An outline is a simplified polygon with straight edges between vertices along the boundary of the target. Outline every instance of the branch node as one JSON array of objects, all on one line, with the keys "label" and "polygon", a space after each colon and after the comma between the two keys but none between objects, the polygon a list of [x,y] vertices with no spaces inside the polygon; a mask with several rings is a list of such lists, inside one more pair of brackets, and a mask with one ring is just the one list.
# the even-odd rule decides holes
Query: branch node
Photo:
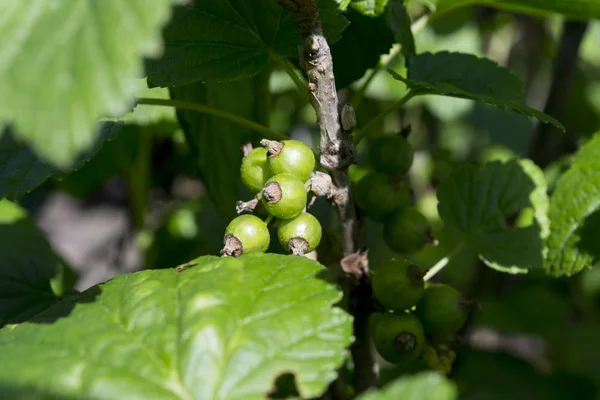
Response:
[{"label": "branch node", "polygon": [[351,104],[347,103],[342,107],[341,112],[341,123],[342,127],[345,132],[351,132],[356,127],[357,121],[355,111]]},{"label": "branch node", "polygon": [[277,141],[265,139],[262,139],[260,142],[261,145],[265,147],[268,151],[268,158],[272,158],[276,156],[280,153],[284,146],[284,143]]},{"label": "branch node", "polygon": [[340,262],[342,270],[354,278],[358,281],[362,281],[363,277],[368,276],[369,271],[368,258],[368,251],[358,251],[356,252],[344,257]]},{"label": "branch node", "polygon": [[310,189],[315,195],[320,197],[325,196],[326,198],[330,198],[332,194],[334,188],[331,176],[326,173],[318,171],[314,171],[310,179]]}]

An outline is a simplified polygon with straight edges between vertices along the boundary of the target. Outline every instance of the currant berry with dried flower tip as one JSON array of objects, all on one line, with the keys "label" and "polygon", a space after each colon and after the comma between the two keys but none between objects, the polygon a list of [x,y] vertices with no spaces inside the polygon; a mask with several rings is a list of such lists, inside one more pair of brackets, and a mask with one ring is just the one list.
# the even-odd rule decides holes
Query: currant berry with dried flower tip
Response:
[{"label": "currant berry with dried flower tip", "polygon": [[295,217],[302,213],[306,206],[307,200],[307,195],[304,183],[295,175],[283,173],[272,177],[267,181],[262,190],[262,203],[267,211],[276,218],[285,219],[290,219]]},{"label": "currant berry with dried flower tip", "polygon": [[253,215],[240,215],[231,221],[226,229],[224,239],[224,246],[221,251],[221,255],[238,257],[243,254],[256,253],[264,253],[268,248],[270,241],[270,236],[266,223],[259,218]]},{"label": "currant berry with dried flower tip", "polygon": [[439,336],[452,334],[458,331],[466,321],[469,311],[471,307],[471,303],[463,298],[460,292],[451,286],[444,284],[431,284],[426,288],[423,296],[417,304],[416,313],[423,325],[425,332],[433,336]]},{"label": "currant berry with dried flower tip", "polygon": [[401,178],[407,173],[413,163],[414,155],[414,151],[412,147],[404,136],[398,135],[391,136],[385,135],[374,140],[369,147],[369,162],[374,169],[395,178]]},{"label": "currant berry with dried flower tip", "polygon": [[354,193],[355,201],[358,206],[363,212],[365,216],[378,221],[382,221],[393,212],[397,208],[409,205],[411,200],[409,190],[405,183],[399,182],[393,185],[389,181],[389,177],[384,174],[376,172],[371,172],[362,177],[355,186]]},{"label": "currant berry with dried flower tip", "polygon": [[369,318],[369,326],[374,346],[381,357],[387,361],[394,364],[406,364],[418,358],[421,354],[425,345],[425,336],[423,328],[419,319],[412,314],[400,312],[401,313],[378,313],[372,314]]},{"label": "currant berry with dried flower tip", "polygon": [[264,139],[260,142],[268,151],[268,163],[273,174],[289,173],[298,176],[304,183],[309,179],[315,166],[315,157],[312,151],[307,145],[300,141],[296,140],[284,140],[280,142]]},{"label": "currant berry with dried flower tip", "polygon": [[410,253],[418,250],[429,241],[431,241],[430,228],[428,221],[418,210],[412,207],[401,207],[393,212],[385,221],[384,226],[384,239],[389,248],[394,251],[401,254]]},{"label": "currant berry with dried flower tip", "polygon": [[295,218],[281,221],[277,232],[279,241],[283,247],[295,255],[303,255],[316,249],[321,240],[322,234],[322,229],[318,220],[310,213],[303,212]]},{"label": "currant berry with dried flower tip", "polygon": [[410,263],[406,260],[392,258],[379,265],[375,271],[372,281],[373,292],[376,298],[382,306],[389,310],[397,311],[401,311],[409,309],[417,304],[424,294],[424,283],[422,271],[416,266]]}]

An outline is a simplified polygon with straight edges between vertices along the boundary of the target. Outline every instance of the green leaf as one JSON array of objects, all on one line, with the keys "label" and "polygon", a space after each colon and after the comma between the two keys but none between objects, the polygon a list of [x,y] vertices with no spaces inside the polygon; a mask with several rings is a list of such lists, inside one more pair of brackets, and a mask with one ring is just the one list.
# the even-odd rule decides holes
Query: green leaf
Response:
[{"label": "green leaf", "polygon": [[411,26],[411,20],[403,1],[393,0],[388,7],[388,22],[399,42],[402,47],[402,53],[407,61],[408,64],[408,59],[416,54],[416,48]]},{"label": "green leaf", "polygon": [[550,204],[548,193],[548,187],[544,173],[535,163],[527,159],[521,159],[519,162],[524,171],[531,179],[535,185],[535,189],[530,194],[529,198],[533,208],[533,217],[540,228],[540,237],[545,241],[550,232],[550,221],[548,216]]},{"label": "green leaf", "polygon": [[458,392],[455,384],[447,379],[441,374],[434,372],[423,372],[410,376],[406,376],[394,381],[377,391],[372,390],[358,397],[357,400],[453,400],[458,398]]},{"label": "green leaf", "polygon": [[0,105],[0,126],[4,123],[12,125],[18,138],[25,140],[39,157],[63,169],[69,167],[81,152],[89,150],[98,136],[97,119],[106,115],[113,116],[126,114],[135,90],[132,78],[141,75],[143,66],[142,57],[151,55],[160,50],[158,39],[161,26],[170,18],[171,7],[175,0],[132,0],[125,2],[118,0],[82,0],[74,2],[70,0],[48,0],[22,1],[0,0],[0,36],[2,40],[0,47]]},{"label": "green leaf", "polygon": [[571,168],[560,177],[550,200],[549,218],[551,223],[550,233],[547,240],[548,253],[544,265],[547,273],[555,277],[572,275],[587,267],[591,267],[600,257],[600,250],[598,250],[597,239],[600,232],[599,214],[600,202],[600,152],[600,133],[597,133],[592,139],[581,148],[574,158]]},{"label": "green leaf", "polygon": [[[196,112],[181,109],[177,111],[179,119],[192,153],[196,160],[200,177],[206,186],[208,194],[214,203],[225,216],[235,217],[235,204],[239,197],[239,179],[242,155],[241,146],[249,138],[250,130],[219,118]],[[203,84],[199,83],[179,87],[171,88],[171,94],[174,99],[195,102],[209,105],[221,110],[247,118],[252,119],[254,101],[253,82],[250,78],[234,82],[212,83]]]},{"label": "green leaf", "polygon": [[374,18],[365,16],[355,11],[350,10],[347,14],[351,24],[344,32],[343,38],[331,46],[332,56],[334,60],[334,72],[337,88],[341,89],[346,87],[363,76],[368,69],[375,67],[378,63],[382,54],[387,54],[394,43],[394,37],[385,22],[385,15]]},{"label": "green leaf", "polygon": [[[149,61],[147,65],[148,81],[150,86],[179,86],[201,81],[231,81],[256,75],[268,64],[272,51],[287,57],[297,58],[300,41],[293,14],[274,0],[202,0],[176,9],[173,18],[164,31],[165,52],[161,58]],[[325,33],[331,44],[339,39],[341,32],[348,26],[348,21],[339,13],[338,4],[332,0],[320,0],[319,4]]]},{"label": "green leaf", "polygon": [[388,2],[388,0],[351,0],[350,6],[364,15],[372,17],[378,16],[384,12]]},{"label": "green leaf", "polygon": [[506,220],[514,217],[523,209],[532,205],[533,200],[539,195],[535,183],[518,159],[503,163],[498,161],[487,163],[483,167],[465,166],[455,169],[438,187],[438,210],[447,230],[479,255],[488,266],[501,271],[511,273],[521,273],[530,268],[542,267],[543,248],[539,223],[533,222],[528,226],[512,227]]},{"label": "green leaf", "polygon": [[527,106],[523,103],[523,87],[518,78],[507,69],[499,66],[491,60],[464,53],[437,52],[439,53],[423,53],[410,58],[408,68],[408,77],[404,78],[393,71],[389,71],[395,79],[403,81],[413,93],[419,95],[426,95],[430,94],[461,98],[484,102],[502,109],[510,110],[530,117],[534,117],[544,123],[550,123],[565,132],[564,126],[554,118],[542,112]]},{"label": "green leaf", "polygon": [[554,14],[558,14],[577,19],[595,19],[600,18],[600,3],[596,0],[424,0],[423,2],[435,9],[434,17],[459,7],[474,5],[483,5],[513,12],[542,16],[548,16]]},{"label": "green leaf", "polygon": [[121,399],[216,399],[241,400],[264,399],[278,376],[293,374],[297,390],[303,398],[318,397],[336,376],[336,370],[345,359],[352,336],[350,316],[332,304],[340,300],[342,292],[320,277],[328,271],[317,262],[301,257],[259,254],[234,258],[202,257],[193,261],[196,265],[179,273],[172,269],[148,270],[119,277],[64,300],[31,321],[10,329],[0,330],[0,391],[0,397],[10,391],[36,395],[36,399],[61,397]]},{"label": "green leaf", "polygon": [[479,254],[480,259],[487,265],[496,270],[512,274],[526,273],[528,268],[537,268],[542,266],[542,261],[543,247],[540,238],[540,230],[537,225],[520,228],[507,228],[497,232],[490,232],[480,233],[477,237],[473,239],[473,246]]},{"label": "green leaf", "polygon": [[0,202],[0,325],[23,322],[52,304],[71,287],[73,281],[70,269],[61,261],[53,251],[45,238],[37,229],[34,223],[23,208],[3,198]]},{"label": "green leaf", "polygon": [[346,10],[349,5],[351,1],[352,0],[335,0],[338,6],[338,9],[341,11],[346,11]]},{"label": "green leaf", "polygon": [[[340,6],[346,0],[317,0],[317,5],[319,10],[319,14],[322,24],[323,33],[327,40],[329,45],[331,45],[341,39],[343,33],[350,23],[344,15],[340,13]],[[297,47],[298,43],[296,43],[293,50],[294,54],[291,56],[294,58],[298,57],[298,49]]]},{"label": "green leaf", "polygon": [[[29,146],[15,140],[10,131],[7,130],[0,138],[0,198],[5,197],[12,200],[20,198],[34,189],[51,177],[65,177],[67,173],[59,170],[36,157]],[[78,159],[73,168],[75,170],[80,168],[98,152],[105,142],[111,140],[123,125],[122,121],[108,121],[100,124],[100,135],[92,149]]]}]

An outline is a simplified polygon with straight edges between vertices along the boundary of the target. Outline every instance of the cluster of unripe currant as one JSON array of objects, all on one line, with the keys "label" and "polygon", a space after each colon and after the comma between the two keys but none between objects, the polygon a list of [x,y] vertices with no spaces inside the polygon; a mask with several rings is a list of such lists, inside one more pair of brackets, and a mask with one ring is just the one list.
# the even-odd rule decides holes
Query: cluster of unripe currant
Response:
[{"label": "cluster of unripe currant", "polygon": [[384,240],[390,249],[400,254],[411,253],[418,250],[425,244],[431,240],[430,227],[426,217],[415,208],[411,206],[411,193],[404,179],[413,162],[414,150],[402,134],[396,135],[384,135],[374,140],[370,145],[368,155],[370,170],[359,177],[353,187],[354,198],[357,205],[366,217],[384,224]]},{"label": "cluster of unripe currant", "polygon": [[376,270],[372,279],[373,294],[377,302],[378,312],[371,314],[369,322],[373,344],[382,358],[393,364],[406,364],[420,357],[433,368],[448,372],[455,358],[455,353],[440,345],[458,331],[466,321],[472,303],[464,299],[459,291],[446,284],[426,284],[423,279],[424,275],[420,268],[403,259],[390,259],[380,265]]},{"label": "cluster of unripe currant", "polygon": [[[270,235],[267,224],[276,217],[277,235],[282,247],[295,255],[302,255],[313,251],[319,244],[322,234],[321,223],[311,214],[306,212],[307,202],[307,192],[310,188],[310,181],[315,165],[315,157],[311,149],[305,144],[296,140],[273,141],[264,139],[260,142],[263,147],[254,148],[246,147],[241,166],[241,178],[244,185],[257,196],[249,202],[238,202],[238,213],[249,212],[254,214],[244,214],[234,218],[225,230],[224,245],[221,255],[238,257],[243,254],[266,252],[270,243]],[[264,220],[257,215],[265,216]]]}]

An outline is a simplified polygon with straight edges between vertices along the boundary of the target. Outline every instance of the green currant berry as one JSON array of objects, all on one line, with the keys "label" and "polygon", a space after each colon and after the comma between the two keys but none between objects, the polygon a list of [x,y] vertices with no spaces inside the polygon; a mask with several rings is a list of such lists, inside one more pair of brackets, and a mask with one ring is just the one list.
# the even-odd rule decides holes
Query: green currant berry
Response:
[{"label": "green currant berry", "polygon": [[285,219],[290,219],[296,217],[303,211],[306,206],[307,200],[307,193],[303,182],[295,175],[285,173],[278,174],[269,179],[262,189],[262,203],[267,211],[276,218]]},{"label": "green currant berry", "polygon": [[430,238],[430,228],[427,219],[416,209],[412,207],[402,207],[393,212],[385,221],[384,226],[384,239],[389,248],[398,253],[410,253],[419,250]]},{"label": "green currant berry", "polygon": [[386,135],[376,139],[371,143],[368,156],[369,162],[375,170],[385,173],[392,177],[398,178],[404,176],[410,168],[413,162],[414,154],[414,150],[405,137],[397,135],[393,136]]},{"label": "green currant berry", "polygon": [[256,193],[260,192],[266,182],[272,175],[267,158],[267,149],[262,147],[254,149],[242,159],[242,162],[240,170],[242,182],[252,193]]},{"label": "green currant berry", "polygon": [[456,333],[466,321],[470,305],[468,301],[464,300],[459,291],[449,285],[443,284],[432,284],[427,287],[421,300],[417,303],[416,314],[420,319],[426,333],[432,336],[441,336]]},{"label": "green currant berry", "polygon": [[422,325],[418,318],[409,313],[375,313],[370,316],[369,321],[369,326],[374,346],[381,357],[387,361],[394,364],[406,364],[418,358],[422,353],[425,343],[425,337]]},{"label": "green currant berry", "polygon": [[377,221],[382,221],[397,208],[406,206],[410,204],[410,193],[405,183],[399,182],[393,185],[389,183],[389,179],[387,175],[376,172],[372,172],[367,174],[356,184],[354,192],[356,203],[366,216]]},{"label": "green currant berry", "polygon": [[378,266],[372,281],[373,292],[380,304],[389,310],[397,311],[401,311],[412,308],[423,296],[424,288],[423,274],[418,267],[409,263],[408,261],[399,259],[390,259]]},{"label": "green currant berry", "polygon": [[278,230],[278,237],[281,244],[284,248],[289,250],[293,255],[303,255],[316,249],[320,242],[322,235],[322,229],[318,220],[310,213],[303,212],[295,218],[281,221]]},{"label": "green currant berry", "polygon": [[296,140],[285,140],[280,142],[267,140],[262,140],[261,144],[267,148],[268,152],[268,162],[273,175],[284,173],[289,173],[298,176],[304,182],[309,179],[315,166],[315,157],[312,151],[307,145],[300,141]]},{"label": "green currant berry", "polygon": [[268,248],[270,241],[270,237],[268,229],[264,221],[257,217],[252,215],[240,215],[231,221],[226,229],[224,239],[224,246],[220,253],[224,255],[237,257],[243,254],[254,253],[264,253]]}]

